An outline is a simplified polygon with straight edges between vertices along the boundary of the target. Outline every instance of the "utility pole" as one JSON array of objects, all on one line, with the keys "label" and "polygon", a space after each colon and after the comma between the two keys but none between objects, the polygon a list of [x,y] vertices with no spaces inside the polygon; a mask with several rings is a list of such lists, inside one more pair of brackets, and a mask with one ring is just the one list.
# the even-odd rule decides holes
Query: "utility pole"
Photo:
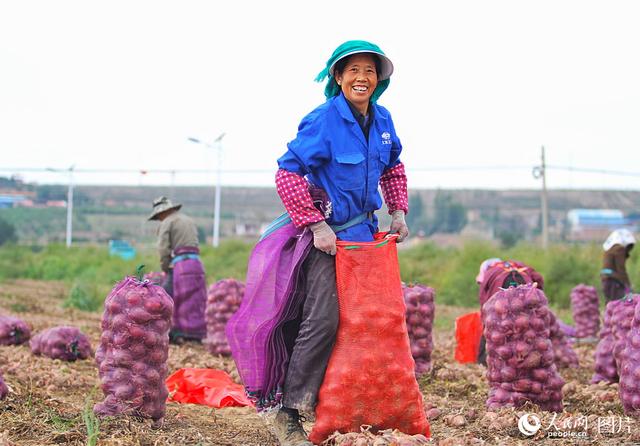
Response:
[{"label": "utility pole", "polygon": [[70,249],[72,242],[72,226],[73,204],[73,190],[74,186],[73,181],[73,176],[74,166],[69,167],[69,183],[68,187],[67,208],[67,213],[66,236],[66,247]]},{"label": "utility pole", "polygon": [[542,188],[541,200],[542,216],[542,246],[545,251],[548,247],[549,240],[548,217],[548,200],[546,182],[546,171],[545,150],[544,146],[541,146],[541,166]]},{"label": "utility pole", "polygon": [[549,241],[548,216],[548,199],[546,183],[546,169],[545,150],[543,145],[541,148],[541,166],[535,166],[532,173],[534,178],[541,178],[542,180],[541,202],[542,224],[542,246],[545,251],[548,247]]}]

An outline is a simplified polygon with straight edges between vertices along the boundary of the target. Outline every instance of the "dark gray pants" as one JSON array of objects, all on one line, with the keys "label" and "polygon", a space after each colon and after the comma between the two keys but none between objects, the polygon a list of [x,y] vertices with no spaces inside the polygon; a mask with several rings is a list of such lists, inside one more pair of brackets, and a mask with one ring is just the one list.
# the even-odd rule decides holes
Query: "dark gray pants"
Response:
[{"label": "dark gray pants", "polygon": [[317,397],[335,341],[339,318],[335,273],[335,257],[324,253],[313,247],[301,267],[303,287],[301,291],[306,295],[302,305],[298,331],[292,346],[292,350],[283,389],[283,403],[285,407],[311,412],[317,403]]}]

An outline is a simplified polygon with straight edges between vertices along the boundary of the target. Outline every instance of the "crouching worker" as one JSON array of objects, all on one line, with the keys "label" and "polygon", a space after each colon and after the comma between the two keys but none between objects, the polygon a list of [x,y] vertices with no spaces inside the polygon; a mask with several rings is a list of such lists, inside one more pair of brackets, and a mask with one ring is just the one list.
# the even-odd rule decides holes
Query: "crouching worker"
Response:
[{"label": "crouching worker", "polygon": [[604,251],[602,261],[601,278],[604,297],[605,295],[605,304],[613,300],[620,299],[630,292],[632,289],[629,277],[626,268],[626,262],[635,244],[635,239],[632,233],[626,229],[619,229],[612,232],[604,243],[603,248]]},{"label": "crouching worker", "polygon": [[227,325],[227,337],[243,383],[259,408],[278,407],[274,429],[282,446],[312,446],[301,424],[300,412],[313,413],[336,337],[339,315],[336,288],[336,239],[351,241],[371,241],[379,226],[375,213],[381,206],[380,187],[392,219],[390,230],[399,234],[398,241],[402,241],[409,233],[404,217],[408,209],[406,176],[399,158],[402,147],[398,138],[389,112],[376,102],[387,87],[394,67],[378,46],[364,41],[348,41],[337,48],[316,80],[328,79],[325,89],[326,101],[302,119],[295,139],[288,144],[288,150],[279,160],[275,187],[288,213],[274,222],[254,249],[249,262],[246,293],[241,307]]},{"label": "crouching worker", "polygon": [[170,341],[174,343],[181,343],[186,340],[195,341],[200,341],[206,336],[206,327],[204,318],[207,295],[205,273],[199,255],[197,227],[192,219],[183,213],[179,212],[182,204],[174,204],[165,196],[156,199],[153,203],[153,211],[147,220],[159,220],[157,247],[159,252],[162,271],[167,275],[162,286],[173,299],[174,305],[173,325],[170,334]]}]

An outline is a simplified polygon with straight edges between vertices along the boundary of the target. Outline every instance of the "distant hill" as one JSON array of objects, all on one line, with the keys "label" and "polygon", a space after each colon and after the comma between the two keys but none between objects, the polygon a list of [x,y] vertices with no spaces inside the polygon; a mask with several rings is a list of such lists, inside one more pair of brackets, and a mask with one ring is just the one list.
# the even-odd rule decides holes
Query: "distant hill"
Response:
[{"label": "distant hill", "polygon": [[[112,238],[125,238],[140,243],[153,243],[156,224],[146,221],[153,198],[167,194],[172,200],[183,204],[183,211],[195,218],[203,238],[211,237],[214,197],[214,187],[176,187],[172,190],[168,187],[138,186],[77,186],[75,190],[74,211],[74,240],[80,242],[103,242]],[[500,238],[506,234],[518,238],[533,238],[540,232],[540,191],[536,190],[411,190],[410,195],[411,210],[409,217],[413,224],[413,233],[423,230],[428,234],[434,219],[439,217],[435,206],[436,196],[445,196],[463,212],[465,219],[461,234],[481,238]],[[262,226],[285,211],[274,188],[244,187],[223,187],[221,195],[221,237],[235,236],[255,239]],[[566,214],[571,208],[621,209],[626,215],[640,212],[640,191],[566,190],[550,190],[548,194],[550,215],[549,225],[552,239],[562,239],[566,234]],[[65,240],[66,209],[32,208],[0,209],[0,217],[15,225],[20,241],[26,243],[44,243]],[[35,186],[35,194],[54,199],[66,198],[66,188],[58,186]],[[381,227],[388,222],[385,211],[380,211]]]}]

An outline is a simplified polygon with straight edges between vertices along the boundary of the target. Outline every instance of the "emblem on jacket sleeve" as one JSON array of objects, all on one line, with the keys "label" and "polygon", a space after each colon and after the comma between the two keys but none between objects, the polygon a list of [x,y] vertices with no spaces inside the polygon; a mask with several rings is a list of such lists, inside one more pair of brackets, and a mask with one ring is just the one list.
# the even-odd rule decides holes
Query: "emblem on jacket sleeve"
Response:
[{"label": "emblem on jacket sleeve", "polygon": [[391,134],[389,132],[385,132],[381,134],[382,140],[382,144],[392,144],[391,138]]}]

